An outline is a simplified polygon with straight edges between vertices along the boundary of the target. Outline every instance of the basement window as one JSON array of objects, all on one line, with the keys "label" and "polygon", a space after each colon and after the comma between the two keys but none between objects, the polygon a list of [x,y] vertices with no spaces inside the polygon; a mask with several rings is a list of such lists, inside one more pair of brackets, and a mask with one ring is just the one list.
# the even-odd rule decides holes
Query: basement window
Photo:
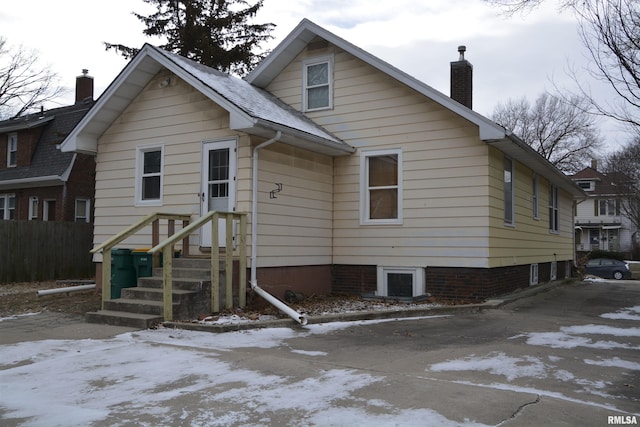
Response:
[{"label": "basement window", "polygon": [[531,286],[539,284],[538,283],[538,268],[539,270],[538,264],[531,264],[530,267],[530,282],[529,282]]},{"label": "basement window", "polygon": [[413,267],[387,267],[379,266],[377,270],[377,296],[405,298],[411,298],[425,294],[425,286],[424,269]]}]

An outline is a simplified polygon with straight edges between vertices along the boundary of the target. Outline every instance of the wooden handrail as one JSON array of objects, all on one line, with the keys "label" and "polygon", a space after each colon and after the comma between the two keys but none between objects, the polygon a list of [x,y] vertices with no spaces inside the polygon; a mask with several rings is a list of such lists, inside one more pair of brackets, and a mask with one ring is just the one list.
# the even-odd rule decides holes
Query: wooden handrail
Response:
[{"label": "wooden handrail", "polygon": [[105,249],[106,248],[111,248],[132,235],[138,231],[152,223],[156,220],[163,219],[189,221],[192,215],[188,214],[155,213],[154,213],[153,213],[143,218],[136,223],[95,247],[89,252],[93,254]]},{"label": "wooden handrail", "polygon": [[212,312],[220,311],[219,286],[220,253],[217,247],[219,228],[218,219],[226,219],[225,267],[226,271],[225,278],[226,291],[225,308],[232,308],[233,302],[233,236],[233,220],[240,221],[240,232],[237,244],[239,261],[239,305],[243,308],[246,304],[246,237],[247,213],[210,211],[197,220],[153,247],[146,252],[154,255],[161,250],[163,254],[163,316],[165,321],[172,321],[173,311],[172,305],[173,301],[172,291],[173,283],[173,245],[180,240],[187,238],[193,232],[210,222],[212,223],[211,232],[211,240],[212,244],[211,257],[211,306]]},{"label": "wooden handrail", "polygon": [[[156,237],[158,222],[162,218],[170,221],[169,232],[173,232],[173,222],[176,220],[182,220],[184,225],[188,223],[191,218],[191,214],[160,213],[156,212],[148,215],[119,233],[93,248],[90,253],[94,254],[98,252],[102,252],[102,306],[104,309],[104,302],[111,299],[111,249],[116,245],[133,235],[142,229],[152,224],[154,229],[152,239]],[[188,253],[188,236],[183,241],[184,248],[183,249],[186,254]]]}]

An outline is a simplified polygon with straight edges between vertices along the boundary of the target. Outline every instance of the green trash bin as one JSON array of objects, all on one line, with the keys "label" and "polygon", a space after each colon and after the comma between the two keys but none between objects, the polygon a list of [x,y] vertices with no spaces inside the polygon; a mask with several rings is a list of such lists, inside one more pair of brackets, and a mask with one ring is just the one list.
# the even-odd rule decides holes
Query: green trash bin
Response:
[{"label": "green trash bin", "polygon": [[148,277],[152,276],[153,270],[153,256],[147,253],[148,249],[134,249],[132,252],[133,264],[134,272],[135,270],[136,279],[142,277]]},{"label": "green trash bin", "polygon": [[136,273],[133,264],[132,250],[128,249],[113,249],[111,253],[111,297],[112,299],[121,297],[121,291],[123,288],[134,287],[136,284]]}]

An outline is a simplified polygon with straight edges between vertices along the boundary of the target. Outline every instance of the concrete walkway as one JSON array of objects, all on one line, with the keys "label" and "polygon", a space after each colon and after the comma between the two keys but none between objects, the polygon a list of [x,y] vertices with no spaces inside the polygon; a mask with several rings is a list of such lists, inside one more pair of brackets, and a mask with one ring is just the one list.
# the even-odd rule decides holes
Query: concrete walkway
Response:
[{"label": "concrete walkway", "polygon": [[[51,339],[104,339],[137,329],[127,327],[87,323],[83,316],[56,312],[44,311],[38,313],[0,318],[0,345],[4,344]],[[496,308],[513,301],[547,291],[561,285],[565,281],[557,281],[525,289],[479,304],[422,308],[411,310],[385,311],[366,311],[315,316],[308,319],[309,324],[377,319],[401,318],[462,313],[471,313]],[[298,326],[292,319],[282,319],[266,321],[235,324],[216,325],[179,322],[165,322],[165,326],[171,328],[212,332],[223,332],[252,329],[277,327]]]}]

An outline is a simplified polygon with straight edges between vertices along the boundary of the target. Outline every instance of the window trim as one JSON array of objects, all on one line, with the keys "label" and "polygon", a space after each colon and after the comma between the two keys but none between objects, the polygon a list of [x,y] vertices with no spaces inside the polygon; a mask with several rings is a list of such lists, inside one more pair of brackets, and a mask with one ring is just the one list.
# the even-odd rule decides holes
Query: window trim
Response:
[{"label": "window trim", "polygon": [[539,178],[538,174],[534,173],[532,183],[532,199],[533,197],[532,204],[533,204],[532,209],[532,214],[534,219],[538,220],[540,219],[539,210]]},{"label": "window trim", "polygon": [[[403,163],[402,150],[399,148],[388,149],[365,151],[361,151],[360,156],[360,225],[399,225],[403,223]],[[369,219],[370,197],[368,182],[369,182],[369,164],[368,159],[372,157],[387,156],[396,154],[398,163],[397,179],[398,183],[396,187],[398,192],[397,203],[397,218],[381,219]]]},{"label": "window trim", "polygon": [[39,205],[39,201],[37,196],[31,196],[29,199],[29,206],[28,219],[31,220],[38,220],[39,216],[38,209]]},{"label": "window trim", "polygon": [[552,233],[559,233],[559,223],[558,188],[554,185],[550,183],[549,190],[549,231]]},{"label": "window trim", "polygon": [[[8,133],[7,140],[7,167],[17,167],[17,156],[18,136],[16,132]],[[11,158],[13,153],[13,159]]]},{"label": "window trim", "polygon": [[[15,219],[16,205],[16,198],[15,194],[11,193],[6,193],[4,194],[0,194],[0,198],[2,198],[4,202],[2,218],[0,216],[0,220],[10,220]],[[13,200],[13,208],[10,208],[9,200]],[[13,218],[11,217],[10,212],[13,212]]]},{"label": "window trim", "polygon": [[550,281],[558,280],[557,279],[557,261],[552,261],[550,265]]},{"label": "window trim", "polygon": [[[135,206],[163,206],[163,200],[164,168],[164,144],[149,144],[145,145],[136,146],[136,162],[135,185]],[[156,199],[142,199],[143,178],[157,175],[160,177],[159,190],[159,197]],[[160,172],[152,174],[144,174],[144,154],[153,151],[160,151]]]},{"label": "window trim", "polygon": [[530,264],[530,272],[529,285],[532,286],[537,285],[539,282],[539,264],[535,263],[531,263],[533,264]]},{"label": "window trim", "polygon": [[[512,158],[505,156],[503,166],[503,180],[504,216],[504,224],[511,227],[515,226],[515,163]],[[510,165],[510,201],[511,215],[509,219],[507,216],[507,184],[506,177],[507,165],[507,161]]]},{"label": "window trim", "polygon": [[377,266],[377,287],[376,291],[378,296],[388,296],[388,283],[387,279],[389,273],[407,274],[411,274],[413,279],[412,290],[412,298],[426,294],[425,270],[421,267],[408,267],[386,266]]},{"label": "window trim", "polygon": [[[334,60],[333,55],[319,57],[306,59],[302,61],[302,103],[303,111],[306,112],[328,110],[333,109],[333,64]],[[326,63],[328,67],[328,80],[327,84],[328,88],[328,105],[323,107],[315,108],[308,108],[308,89],[310,89],[307,84],[308,75],[307,70],[310,66],[323,64]],[[313,86],[317,88],[322,86]]]},{"label": "window trim", "polygon": [[[74,210],[74,221],[77,222],[84,222],[89,223],[90,221],[90,208],[91,200],[88,198],[77,198],[75,199]],[[86,216],[78,216],[78,202],[83,200],[86,204],[85,205],[85,210],[84,215]]]}]

